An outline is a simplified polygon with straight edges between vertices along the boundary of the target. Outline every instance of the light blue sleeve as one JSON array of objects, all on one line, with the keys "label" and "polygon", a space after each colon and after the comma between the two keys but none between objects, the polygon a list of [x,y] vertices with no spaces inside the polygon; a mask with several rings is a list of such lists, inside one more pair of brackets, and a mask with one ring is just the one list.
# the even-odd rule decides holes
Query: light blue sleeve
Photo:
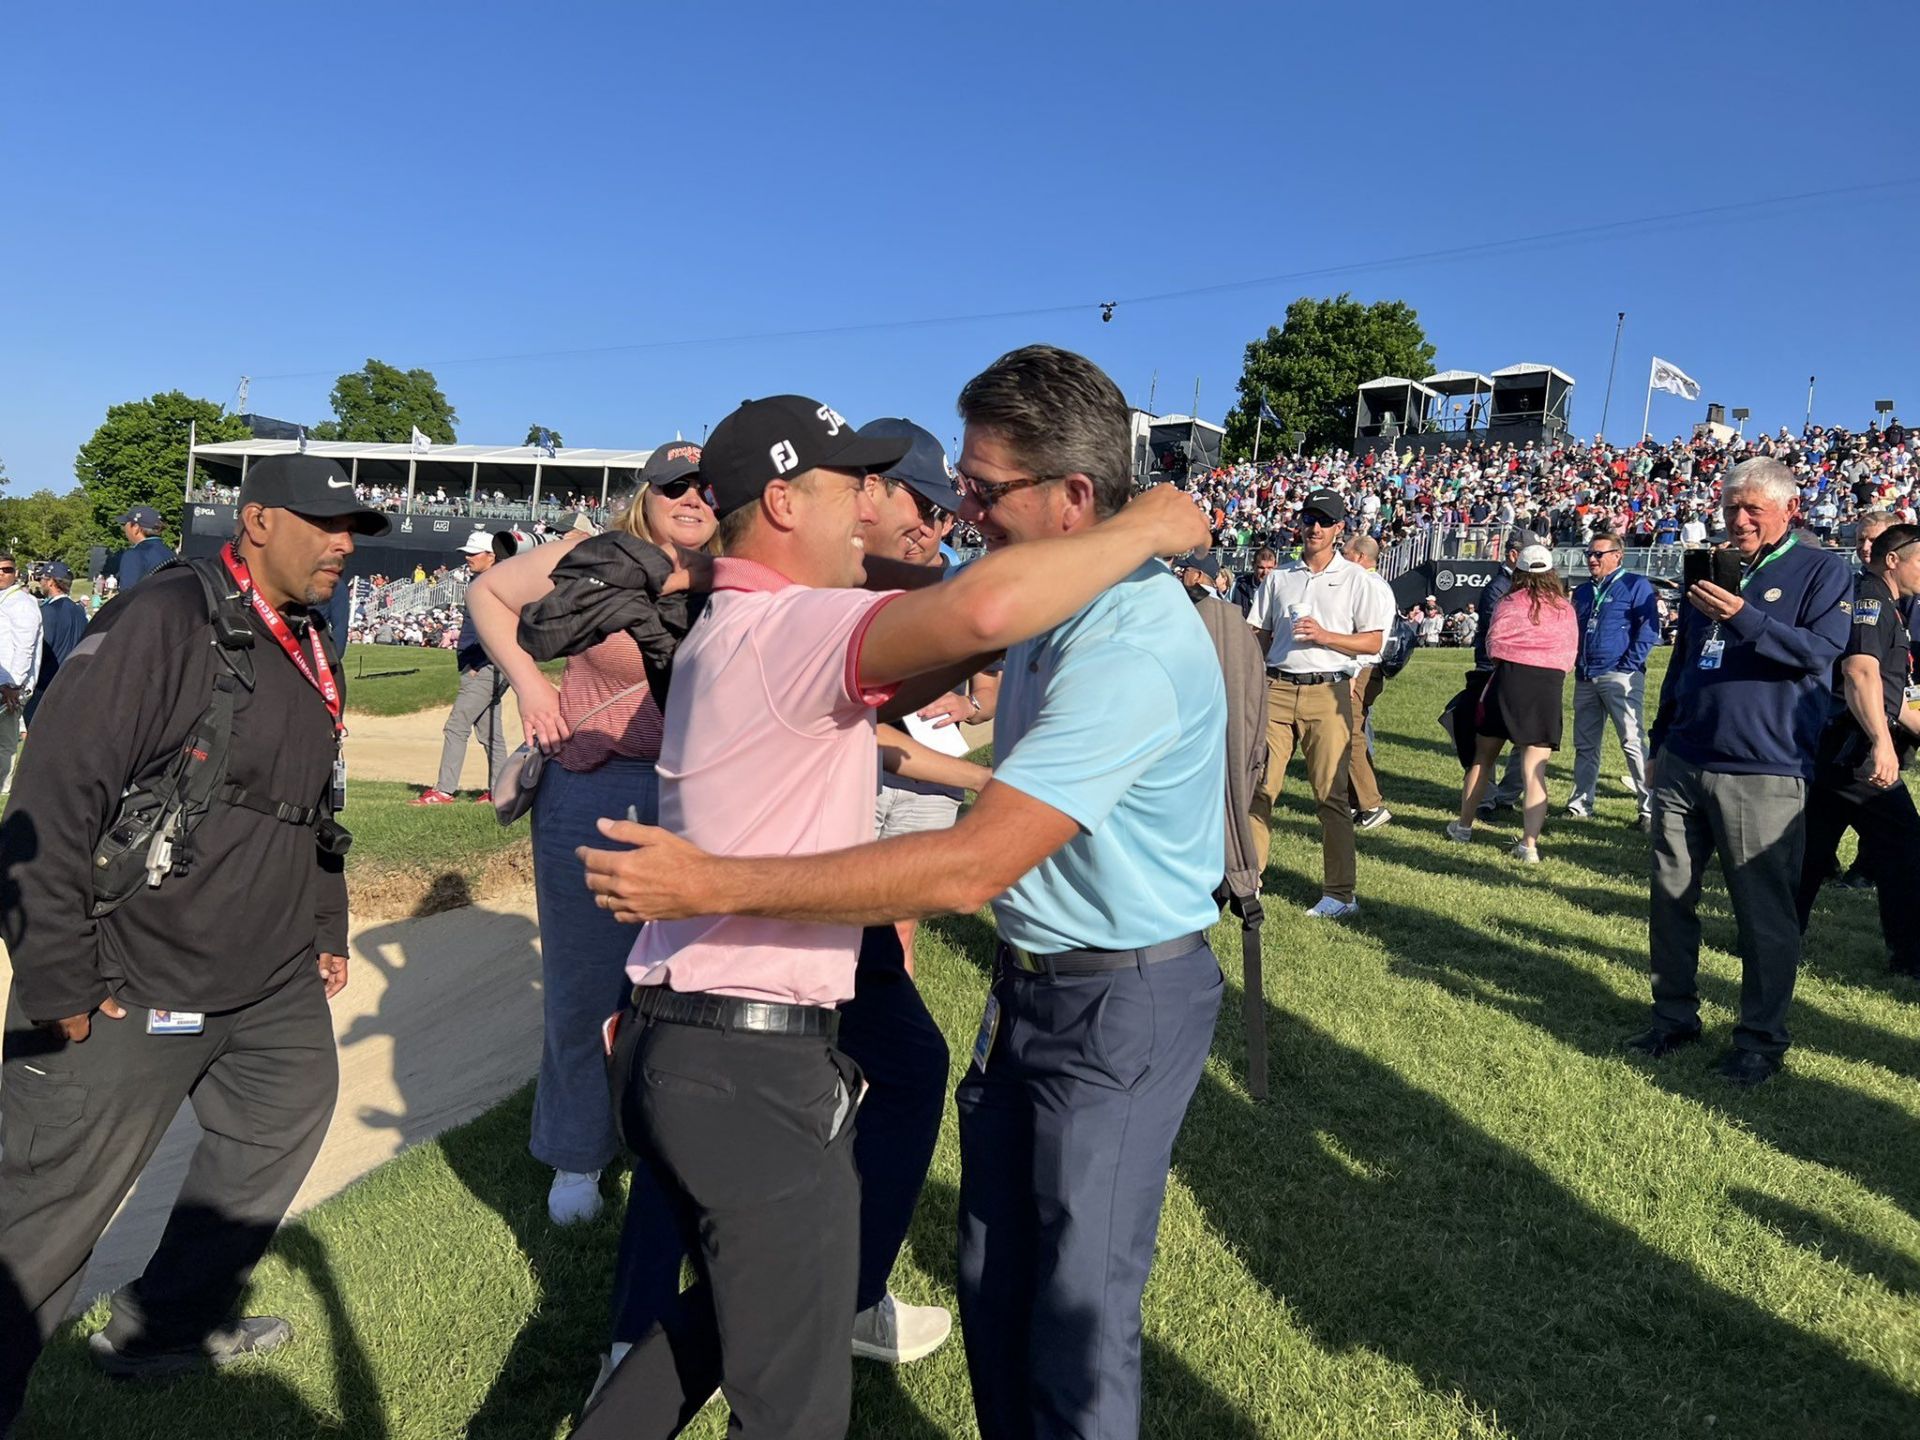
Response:
[{"label": "light blue sleeve", "polygon": [[1110,641],[1075,648],[1049,676],[1039,714],[1008,756],[996,763],[993,778],[1068,815],[1084,832],[1093,833],[1146,770],[1177,743],[1180,731],[1178,707],[1170,677],[1156,658],[1131,644]]}]

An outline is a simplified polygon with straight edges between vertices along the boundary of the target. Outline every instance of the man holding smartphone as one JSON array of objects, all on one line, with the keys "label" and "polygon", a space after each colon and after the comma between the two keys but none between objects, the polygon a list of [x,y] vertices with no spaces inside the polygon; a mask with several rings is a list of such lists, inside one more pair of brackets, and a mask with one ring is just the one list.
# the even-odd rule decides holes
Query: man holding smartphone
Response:
[{"label": "man holding smartphone", "polygon": [[1628,1047],[1656,1059],[1701,1038],[1698,988],[1699,900],[1706,864],[1718,855],[1737,922],[1743,974],[1740,1019],[1719,1073],[1738,1086],[1761,1084],[1779,1070],[1790,1041],[1785,1022],[1802,950],[1795,901],[1804,853],[1806,800],[1818,741],[1827,715],[1831,671],[1848,638],[1851,577],[1842,557],[1802,541],[1792,528],[1801,503],[1791,469],[1769,457],[1736,465],[1725,481],[1722,503],[1731,546],[1714,554],[1716,579],[1692,579],[1651,735],[1654,838],[1650,908],[1652,1026],[1628,1041]]}]

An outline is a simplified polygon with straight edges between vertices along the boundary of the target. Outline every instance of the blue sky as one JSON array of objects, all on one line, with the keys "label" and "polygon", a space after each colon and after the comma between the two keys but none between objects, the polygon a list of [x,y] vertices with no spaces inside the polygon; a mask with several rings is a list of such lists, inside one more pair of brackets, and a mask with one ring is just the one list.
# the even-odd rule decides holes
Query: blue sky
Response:
[{"label": "blue sky", "polygon": [[[15,492],[72,484],[72,456],[112,403],[175,387],[227,404],[242,373],[254,375],[251,409],[307,422],[325,418],[331,378],[371,357],[434,369],[459,412],[461,440],[515,444],[538,421],[577,445],[643,446],[714,422],[743,397],[793,389],[860,419],[903,412],[950,438],[957,387],[1000,351],[1038,338],[1086,351],[1140,404],[1158,371],[1157,409],[1225,412],[1244,349],[1300,292],[1409,300],[1447,367],[1550,361],[1576,376],[1575,428],[1598,428],[1616,311],[1628,312],[1608,431],[1631,437],[1655,352],[1768,425],[1800,423],[1809,372],[1820,375],[1815,418],[1863,425],[1883,394],[1920,419],[1915,293],[1920,283],[1920,150],[1906,81],[1920,27],[1913,4],[1452,7],[1059,3],[864,6],[408,3],[14,6],[0,36],[7,112],[0,138],[0,450]],[[1097,302],[1890,180],[1895,187],[1486,255],[1122,306],[1102,325]],[[1053,313],[788,338],[731,338],[1012,311]],[[1656,395],[1652,428],[1672,434],[1698,417],[1699,406]],[[464,360],[617,346],[653,347],[471,364]]]}]

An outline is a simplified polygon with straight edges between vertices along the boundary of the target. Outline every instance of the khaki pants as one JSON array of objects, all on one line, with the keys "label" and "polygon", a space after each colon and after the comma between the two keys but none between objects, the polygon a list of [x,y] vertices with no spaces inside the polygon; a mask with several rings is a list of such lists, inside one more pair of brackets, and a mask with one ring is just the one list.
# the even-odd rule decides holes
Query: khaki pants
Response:
[{"label": "khaki pants", "polygon": [[1368,666],[1362,673],[1355,714],[1351,716],[1352,730],[1348,795],[1353,807],[1364,813],[1381,807],[1383,800],[1370,752],[1366,721],[1383,688],[1384,679],[1378,666]]},{"label": "khaki pants", "polygon": [[1272,802],[1280,793],[1287,765],[1296,748],[1303,754],[1308,779],[1315,796],[1322,830],[1324,894],[1345,902],[1354,899],[1356,875],[1354,827],[1348,800],[1353,721],[1349,680],[1304,687],[1273,679],[1268,694],[1268,767],[1262,792],[1255,797],[1250,817],[1261,870],[1265,869],[1270,847]]}]

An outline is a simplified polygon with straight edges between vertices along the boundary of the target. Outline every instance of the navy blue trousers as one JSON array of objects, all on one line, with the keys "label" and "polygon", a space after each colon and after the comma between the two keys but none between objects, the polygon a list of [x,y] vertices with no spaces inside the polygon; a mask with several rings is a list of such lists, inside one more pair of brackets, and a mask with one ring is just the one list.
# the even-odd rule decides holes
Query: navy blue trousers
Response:
[{"label": "navy blue trousers", "polygon": [[959,1209],[958,1292],[964,1340],[981,1440],[1133,1440],[1138,1435],[1141,1386],[1141,1301],[1153,1257],[1172,1148],[1208,1053],[1225,983],[1211,949],[1204,945],[1184,956],[1130,970],[1083,976],[1032,976],[1000,964],[992,987],[1000,1015],[984,1069],[972,1064],[956,1091],[962,1164]]},{"label": "navy blue trousers", "polygon": [[[881,1299],[917,1204],[936,1143],[949,1075],[948,1046],[906,971],[896,931],[891,925],[868,927],[863,933],[854,998],[842,1005],[837,1048],[858,1063],[870,1087],[860,1106],[853,1145],[861,1185],[860,1260],[856,1309],[866,1309]],[[667,1313],[679,1291],[684,1246],[672,1211],[646,1167],[635,1166],[615,1277],[613,1340],[636,1342]]]}]

